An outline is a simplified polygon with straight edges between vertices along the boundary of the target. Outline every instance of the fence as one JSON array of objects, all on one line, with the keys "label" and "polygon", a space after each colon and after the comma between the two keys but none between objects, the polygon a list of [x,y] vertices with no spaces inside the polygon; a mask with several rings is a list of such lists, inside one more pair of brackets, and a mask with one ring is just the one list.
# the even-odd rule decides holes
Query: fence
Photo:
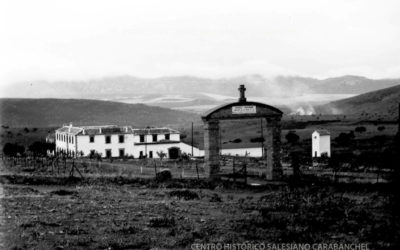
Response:
[{"label": "fence", "polygon": [[205,168],[204,161],[196,160],[165,160],[161,161],[157,159],[104,159],[98,160],[94,159],[82,158],[52,157],[28,156],[9,156],[1,155],[2,162],[5,168],[14,173],[37,175],[68,176],[86,177],[107,176],[137,177],[154,178],[158,172],[164,169],[170,169],[173,178],[208,178],[208,172]]}]

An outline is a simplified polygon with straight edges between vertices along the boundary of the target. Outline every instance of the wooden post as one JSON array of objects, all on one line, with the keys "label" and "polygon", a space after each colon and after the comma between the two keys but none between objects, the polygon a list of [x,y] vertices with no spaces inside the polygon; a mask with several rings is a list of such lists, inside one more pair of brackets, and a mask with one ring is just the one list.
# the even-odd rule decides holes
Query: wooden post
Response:
[{"label": "wooden post", "polygon": [[196,165],[197,179],[199,179],[199,173],[198,168],[198,164],[196,161],[195,167]]}]

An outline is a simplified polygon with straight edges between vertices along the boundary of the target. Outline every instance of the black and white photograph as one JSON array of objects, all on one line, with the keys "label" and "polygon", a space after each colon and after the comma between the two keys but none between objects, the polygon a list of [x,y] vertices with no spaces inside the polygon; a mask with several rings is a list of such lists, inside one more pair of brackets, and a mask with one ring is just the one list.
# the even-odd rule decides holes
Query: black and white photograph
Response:
[{"label": "black and white photograph", "polygon": [[120,250],[124,249],[165,250],[351,250],[400,249],[400,2],[395,0],[205,0],[201,1],[181,0],[0,0],[0,250]]}]

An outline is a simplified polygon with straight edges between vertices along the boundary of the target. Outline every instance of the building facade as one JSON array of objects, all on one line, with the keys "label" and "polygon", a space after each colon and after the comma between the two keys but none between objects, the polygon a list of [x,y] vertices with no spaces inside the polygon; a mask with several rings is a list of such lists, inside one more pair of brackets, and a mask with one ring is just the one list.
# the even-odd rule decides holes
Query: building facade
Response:
[{"label": "building facade", "polygon": [[317,130],[312,133],[312,157],[315,158],[324,156],[329,157],[331,156],[331,142],[330,135],[329,131],[325,130]]},{"label": "building facade", "polygon": [[129,126],[117,126],[113,125],[97,126],[80,126],[78,127],[71,125],[65,125],[55,131],[56,153],[64,153],[76,157],[82,157],[98,154],[105,158],[117,157],[152,158],[159,158],[159,154],[165,153],[167,158],[177,158],[183,153],[195,156],[200,156],[200,150],[180,141],[180,132],[169,128],[154,128],[134,129]]}]

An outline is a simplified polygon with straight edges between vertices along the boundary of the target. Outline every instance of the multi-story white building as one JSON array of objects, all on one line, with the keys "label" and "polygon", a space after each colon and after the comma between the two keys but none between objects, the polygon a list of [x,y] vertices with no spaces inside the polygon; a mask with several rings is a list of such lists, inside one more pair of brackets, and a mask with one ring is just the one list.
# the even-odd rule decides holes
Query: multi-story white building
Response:
[{"label": "multi-story white building", "polygon": [[320,157],[324,155],[328,157],[332,156],[331,155],[331,146],[330,135],[329,131],[325,130],[317,130],[312,133],[312,157]]},{"label": "multi-story white building", "polygon": [[[91,154],[97,153],[106,158],[115,157],[133,156],[135,158],[139,158],[147,156],[147,158],[159,158],[158,153],[165,152],[168,158],[178,158],[181,153],[192,154],[192,147],[180,141],[180,132],[169,128],[154,128],[134,129],[129,126],[117,126],[113,125],[99,126],[86,126],[74,127],[71,123],[56,130],[55,134],[56,142],[56,152],[62,152],[74,156],[87,156]],[[200,156],[201,153],[199,149],[193,147],[193,156]]]}]

